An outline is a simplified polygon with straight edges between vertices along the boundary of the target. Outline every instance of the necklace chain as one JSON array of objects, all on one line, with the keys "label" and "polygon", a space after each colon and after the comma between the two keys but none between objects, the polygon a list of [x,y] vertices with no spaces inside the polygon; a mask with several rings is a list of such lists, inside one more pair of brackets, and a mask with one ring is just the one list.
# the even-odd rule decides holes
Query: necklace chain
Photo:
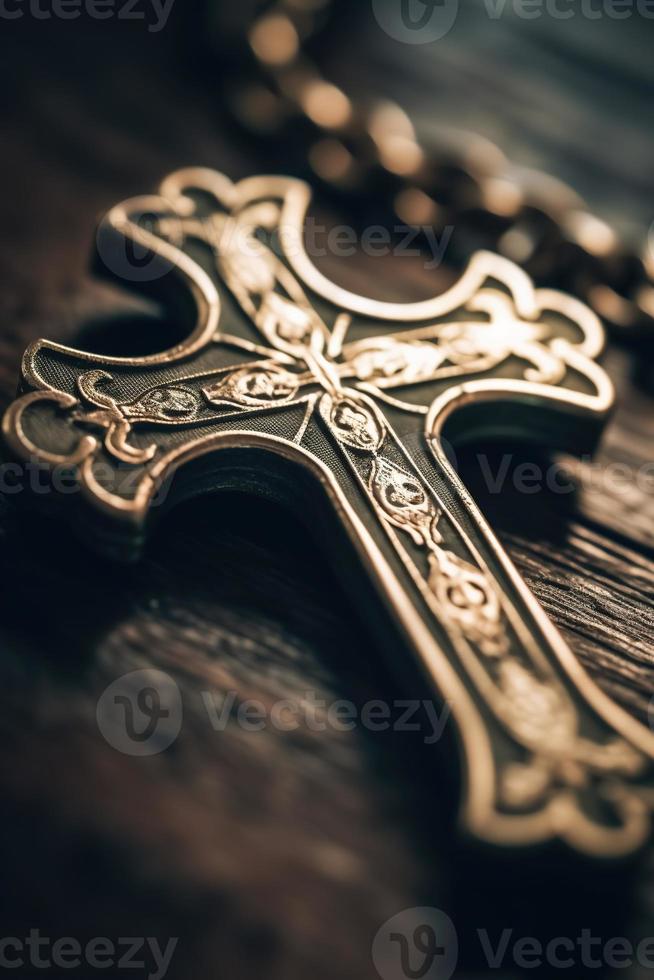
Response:
[{"label": "necklace chain", "polygon": [[444,133],[439,147],[421,146],[410,119],[400,106],[388,101],[356,105],[345,92],[326,78],[311,53],[334,20],[336,0],[244,0],[236,11],[231,7],[226,22],[214,25],[224,44],[228,102],[239,123],[257,137],[266,136],[278,146],[301,148],[301,163],[313,178],[348,200],[371,202],[378,212],[380,203],[403,224],[438,234],[453,227],[461,258],[480,248],[491,250],[518,263],[540,284],[566,289],[585,301],[617,336],[632,342],[654,335],[654,257],[646,242],[641,253],[626,247],[607,223],[591,213],[582,198],[571,187],[542,172],[512,166],[498,147],[480,135]]}]

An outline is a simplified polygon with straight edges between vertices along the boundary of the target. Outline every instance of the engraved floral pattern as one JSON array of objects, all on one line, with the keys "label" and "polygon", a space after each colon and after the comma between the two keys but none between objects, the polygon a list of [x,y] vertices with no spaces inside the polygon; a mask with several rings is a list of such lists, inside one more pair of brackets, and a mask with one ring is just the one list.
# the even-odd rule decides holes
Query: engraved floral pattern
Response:
[{"label": "engraved floral pattern", "polygon": [[377,504],[388,521],[408,533],[418,546],[425,546],[438,534],[436,527],[440,515],[419,479],[402,468],[382,457],[378,457],[374,460],[370,480],[370,488]]},{"label": "engraved floral pattern", "polygon": [[243,408],[262,407],[289,402],[297,393],[299,385],[298,377],[283,369],[272,365],[249,367],[228,373],[220,380],[202,389],[204,395],[208,402],[214,405],[231,405]]},{"label": "engraved floral pattern", "polygon": [[[418,313],[403,330],[348,342],[358,303],[334,302],[339,309],[330,327],[308,296],[312,277],[293,273],[294,266],[257,239],[257,230],[273,231],[280,220],[280,206],[267,199],[238,208],[229,194],[229,202],[201,221],[186,200],[175,225],[174,247],[181,249],[188,237],[209,244],[217,273],[255,329],[257,342],[220,333],[217,319],[215,342],[240,350],[226,368],[224,356],[210,363],[208,375],[157,373],[175,380],[145,387],[133,397],[124,397],[124,379],[105,370],[82,371],[77,380],[77,400],[68,392],[60,402],[77,425],[103,435],[105,451],[121,462],[144,467],[156,458],[163,440],[134,438],[135,431],[247,417],[279,410],[300,419],[294,441],[300,445],[311,424],[330,439],[355,474],[367,502],[383,529],[382,540],[418,586],[421,599],[447,634],[453,652],[484,705],[517,748],[510,762],[497,762],[496,802],[515,813],[558,804],[557,819],[572,822],[582,789],[605,776],[609,789],[641,771],[644,757],[621,738],[603,743],[581,735],[579,713],[566,688],[521,639],[510,602],[496,583],[485,558],[434,491],[380,409],[382,401],[401,411],[429,411],[419,400],[435,381],[505,377],[546,385],[560,385],[568,368],[596,355],[584,324],[578,359],[569,360],[573,346],[540,321],[534,296],[519,293],[511,274],[488,275],[488,258],[480,260],[486,275],[470,280],[473,288],[457,293],[457,302],[414,328]],[[631,820],[639,802],[628,787],[622,787],[626,810],[616,810],[618,822]],[[388,391],[417,386],[417,403],[402,402]],[[96,453],[97,441],[86,438],[83,453]]]},{"label": "engraved floral pattern", "polygon": [[555,384],[563,378],[566,370],[564,360],[545,345],[546,331],[542,324],[524,321],[517,316],[508,298],[497,291],[487,289],[479,292],[467,305],[468,312],[487,314],[487,319],[440,323],[392,336],[375,337],[347,345],[342,373],[346,377],[355,377],[383,389],[408,386],[424,382],[480,374],[496,367],[513,356],[526,361],[524,378],[536,383]]},{"label": "engraved floral pattern", "polygon": [[334,398],[326,393],[320,401],[320,411],[323,418],[340,443],[367,452],[374,452],[380,447],[385,435],[385,428],[365,404],[351,396],[341,396]]},{"label": "engraved floral pattern", "polygon": [[496,657],[508,652],[509,640],[503,620],[498,594],[484,574],[477,568],[451,552],[435,546],[430,556],[429,587],[445,612],[448,619],[460,629],[468,641],[476,645],[484,656]]},{"label": "engraved floral pattern", "polygon": [[136,400],[123,404],[119,407],[127,419],[141,419],[167,421],[185,420],[196,416],[199,406],[199,400],[196,393],[189,389],[173,385],[168,385],[152,389]]}]

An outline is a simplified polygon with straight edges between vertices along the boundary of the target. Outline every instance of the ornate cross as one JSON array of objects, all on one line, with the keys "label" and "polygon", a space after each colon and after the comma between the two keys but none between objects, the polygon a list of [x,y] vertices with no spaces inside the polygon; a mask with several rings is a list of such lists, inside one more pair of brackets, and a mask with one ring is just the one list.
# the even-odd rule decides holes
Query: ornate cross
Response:
[{"label": "ornate cross", "polygon": [[570,447],[591,444],[612,404],[611,383],[595,361],[604,341],[599,321],[581,302],[553,290],[535,289],[520,268],[490,253],[477,253],[456,285],[430,301],[401,305],[365,299],[332,283],[314,266],[302,234],[311,194],[306,185],[293,179],[262,177],[235,183],[212,171],[192,169],[165,179],[158,196],[133,199],[113,209],[102,223],[97,243],[106,271],[164,299],[190,325],[187,340],[164,353],[138,358],[100,357],[44,340],[31,345],[24,357],[21,395],[4,418],[4,437],[16,458],[73,474],[82,493],[61,495],[62,510],[102,547],[115,554],[136,553],[153,518],[184,496],[219,487],[239,487],[284,500],[327,541],[342,578],[357,594],[396,665],[405,646],[434,695],[448,702],[458,727],[463,765],[462,823],[475,835],[498,844],[524,844],[559,837],[592,854],[623,854],[640,845],[649,832],[649,791],[644,781],[654,746],[654,735],[598,689],[537,605],[447,460],[442,433],[446,422],[451,441],[518,435],[535,442]]}]

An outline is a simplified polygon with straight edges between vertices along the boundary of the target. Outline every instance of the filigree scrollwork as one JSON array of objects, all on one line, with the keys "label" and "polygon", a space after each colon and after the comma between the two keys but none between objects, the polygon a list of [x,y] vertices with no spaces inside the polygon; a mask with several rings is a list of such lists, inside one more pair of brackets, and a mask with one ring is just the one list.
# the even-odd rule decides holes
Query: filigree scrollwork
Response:
[{"label": "filigree scrollwork", "polygon": [[108,451],[122,461],[137,464],[146,462],[153,458],[157,447],[153,444],[144,448],[133,447],[127,440],[134,423],[162,423],[173,424],[197,418],[201,405],[198,393],[189,388],[175,383],[153,386],[137,397],[128,401],[121,402],[109,394],[106,388],[115,382],[113,376],[106,371],[94,370],[80,375],[77,384],[79,392],[85,401],[97,407],[98,411],[89,411],[79,407],[71,415],[80,424],[106,429],[105,444]]},{"label": "filigree scrollwork", "polygon": [[176,231],[200,240],[212,247],[217,272],[270,345],[296,357],[301,357],[303,348],[323,349],[329,335],[327,327],[311,304],[297,279],[269,246],[257,234],[258,230],[273,231],[279,225],[280,211],[272,202],[264,202],[236,212],[215,214],[201,222],[195,217],[180,216],[175,225]]},{"label": "filigree scrollwork", "polygon": [[376,457],[373,463],[370,479],[370,489],[373,497],[384,516],[390,523],[408,533],[417,545],[424,546],[438,536],[437,526],[440,514],[419,479],[394,463],[382,457]]},{"label": "filigree scrollwork", "polygon": [[[102,358],[41,341],[26,354],[23,383],[27,393],[5,416],[4,432],[15,453],[76,468],[87,495],[115,519],[142,522],[157,485],[185,461],[219,445],[271,447],[311,468],[331,496],[359,548],[369,551],[376,585],[393,606],[419,660],[443,695],[455,705],[470,766],[481,753],[488,771],[470,776],[469,826],[493,840],[540,840],[559,834],[583,849],[615,853],[636,846],[645,834],[647,809],[628,780],[638,776],[654,742],[597,691],[582,670],[517,585],[484,521],[439,452],[440,426],[457,405],[496,398],[505,406],[518,395],[534,412],[541,403],[550,411],[595,421],[611,407],[611,385],[594,361],[602,347],[601,328],[592,313],[575,300],[550,290],[536,290],[518,267],[486,252],[475,254],[462,278],[443,295],[412,305],[390,304],[360,297],[326,280],[312,263],[302,243],[302,225],[310,197],[304,185],[287,179],[257,178],[235,185],[220,175],[194,170],[171,176],[162,186],[161,195],[118,206],[108,219],[114,230],[155,252],[186,285],[198,312],[192,338],[167,352],[139,359]],[[103,444],[110,455],[132,465],[133,491],[101,487],[93,468]],[[615,797],[615,828],[595,809],[586,814],[582,797],[594,781],[601,798]],[[234,317],[230,334],[221,311],[235,301],[244,316]],[[318,448],[328,438],[341,459],[337,468]],[[423,440],[431,458],[413,453],[406,434]],[[160,215],[147,230],[131,219],[132,214]],[[342,487],[344,466],[354,475],[354,486]],[[576,702],[570,694],[576,688],[587,695]],[[363,496],[355,508],[355,486]]]},{"label": "filigree scrollwork", "polygon": [[104,444],[108,452],[119,460],[136,465],[146,463],[153,458],[156,452],[156,445],[152,444],[144,448],[135,447],[128,442],[128,437],[133,430],[127,409],[135,406],[142,400],[141,396],[129,405],[121,406],[105,389],[107,384],[111,384],[114,379],[107,371],[94,370],[81,375],[76,384],[80,394],[86,402],[98,407],[94,412],[82,407],[76,408],[70,416],[81,425],[105,431]]},{"label": "filigree scrollwork", "polygon": [[198,390],[179,383],[162,384],[149,388],[137,397],[127,401],[118,401],[107,390],[116,380],[106,371],[95,370],[82,374],[78,380],[78,389],[85,402],[97,407],[95,412],[79,407],[73,413],[73,418],[82,425],[106,429],[105,444],[108,451],[124,462],[143,463],[151,459],[155,451],[153,447],[142,449],[131,446],[127,439],[134,425],[147,423],[172,425],[197,420],[206,406],[260,409],[287,404],[298,394],[301,377],[271,362],[251,365],[232,371],[223,372],[218,379]]},{"label": "filigree scrollwork", "polygon": [[524,378],[534,383],[557,384],[567,372],[564,360],[547,346],[548,330],[542,323],[531,323],[518,317],[510,299],[497,291],[486,289],[475,296],[466,304],[466,311],[487,314],[487,319],[440,323],[388,337],[375,337],[347,345],[344,352],[343,376],[352,376],[381,388],[407,387],[425,382],[481,374],[495,368],[512,356],[525,361]]},{"label": "filigree scrollwork", "polygon": [[247,367],[228,373],[218,381],[202,389],[204,396],[211,405],[227,405],[246,408],[266,407],[276,404],[284,404],[294,398],[298,391],[300,383],[298,376],[272,363],[265,365],[256,365]]},{"label": "filigree scrollwork", "polygon": [[431,590],[449,622],[461,631],[469,642],[476,646],[484,656],[496,657],[508,652],[509,640],[498,594],[486,575],[479,569],[451,552],[434,545],[429,556],[430,569],[428,581]]},{"label": "filigree scrollwork", "polygon": [[191,389],[174,383],[151,387],[142,394],[129,401],[119,402],[106,392],[106,386],[114,382],[114,378],[108,373],[103,371],[93,371],[82,374],[78,380],[78,389],[87,401],[123,419],[151,422],[179,422],[197,417],[201,404],[198,394]]},{"label": "filigree scrollwork", "polygon": [[385,426],[362,400],[346,394],[333,395],[326,393],[320,401],[320,412],[328,427],[340,443],[365,452],[375,452],[380,448],[385,437]]}]

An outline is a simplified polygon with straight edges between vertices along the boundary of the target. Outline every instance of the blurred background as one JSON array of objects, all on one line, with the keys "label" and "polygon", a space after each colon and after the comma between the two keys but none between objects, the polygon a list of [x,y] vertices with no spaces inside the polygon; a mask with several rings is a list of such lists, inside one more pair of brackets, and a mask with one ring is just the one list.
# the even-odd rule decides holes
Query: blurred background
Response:
[{"label": "blurred background", "polygon": [[[378,659],[352,601],[292,516],[235,494],[179,508],[165,520],[142,564],[121,568],[98,559],[52,521],[28,517],[4,491],[0,497],[0,733],[2,912],[0,938],[73,937],[80,943],[140,937],[175,943],[165,976],[278,980],[379,977],[372,944],[383,925],[401,912],[425,906],[447,915],[459,936],[455,977],[522,977],[526,971],[508,953],[501,967],[489,968],[477,930],[487,930],[495,947],[502,936],[577,939],[586,928],[604,941],[624,937],[634,945],[654,934],[652,851],[627,865],[596,867],[557,849],[527,856],[489,853],[455,834],[456,783],[439,770],[419,734],[316,731],[247,733],[230,723],[219,734],[208,726],[202,691],[236,691],[240,700],[301,699],[309,688],[327,702],[397,698],[394,682]],[[165,174],[187,164],[214,167],[234,178],[277,171],[310,178],[320,190],[315,212],[331,222],[393,223],[410,209],[454,230],[444,266],[428,270],[420,258],[397,255],[380,266],[324,257],[329,273],[368,294],[411,301],[431,294],[453,278],[472,249],[492,245],[524,264],[540,281],[577,287],[600,308],[612,332],[606,362],[621,399],[598,456],[598,468],[619,464],[635,474],[651,463],[654,423],[649,327],[654,209],[654,11],[647,3],[466,0],[408,6],[410,18],[435,11],[425,29],[407,28],[399,0],[271,4],[190,0],[90,3],[8,0],[0,6],[1,153],[0,244],[0,387],[3,408],[14,395],[22,350],[38,335],[112,354],[156,349],[175,328],[160,310],[139,305],[90,277],[87,263],[99,215],[123,198],[153,190]],[[650,708],[654,626],[654,489],[645,481],[613,492],[588,463],[559,460],[579,485],[574,495],[492,496],[482,480],[474,447],[459,459],[460,470],[531,587],[597,681],[644,721]],[[164,671],[180,690],[185,722],[173,746],[151,759],[130,758],[106,742],[96,723],[97,700],[117,676],[143,669]],[[352,135],[319,124],[342,107],[344,97],[368,115],[382,101],[387,115],[377,116],[378,146],[398,130],[433,163],[435,194],[400,198],[403,164],[359,168],[362,150]],[[154,976],[152,949],[132,957],[143,966],[42,966],[25,957],[13,975]],[[281,13],[298,25],[295,35],[277,21],[267,35],[251,33],[257,18]],[[577,962],[568,975],[611,976],[611,968]],[[499,446],[515,467],[534,458],[526,448]],[[314,71],[334,86],[306,101]],[[560,234],[557,218],[587,211],[598,221],[576,220]],[[510,215],[526,195],[535,201],[515,225]],[[650,973],[636,962],[616,972],[637,979]],[[614,277],[608,288],[596,275],[601,256]],[[449,962],[415,976],[449,978]],[[547,964],[526,972],[557,977],[562,971]],[[627,331],[638,300],[637,331]]]}]

